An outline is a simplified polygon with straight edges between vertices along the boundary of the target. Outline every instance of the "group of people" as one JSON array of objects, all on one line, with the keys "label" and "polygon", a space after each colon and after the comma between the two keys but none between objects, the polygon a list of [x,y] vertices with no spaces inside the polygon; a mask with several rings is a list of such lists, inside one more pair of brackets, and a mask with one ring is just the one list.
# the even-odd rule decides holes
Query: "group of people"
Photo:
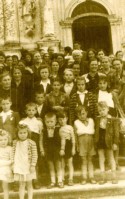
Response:
[{"label": "group of people", "polygon": [[110,167],[112,183],[114,184],[118,183],[116,174],[116,170],[119,166],[118,162],[121,125],[120,117],[124,117],[125,105],[124,94],[125,86],[125,69],[122,51],[118,51],[115,55],[106,56],[103,49],[96,51],[92,48],[85,52],[80,49],[79,43],[75,43],[73,51],[69,46],[64,48],[64,53],[55,53],[53,45],[49,47],[46,53],[43,48],[32,53],[26,50],[21,51],[21,58],[15,55],[11,56],[7,56],[2,52],[0,52],[0,73],[1,77],[0,84],[0,175],[1,186],[3,187],[4,199],[9,199],[9,192],[8,183],[12,182],[13,186],[19,184],[19,195],[20,199],[24,199],[25,193],[25,187],[27,185],[28,199],[32,199],[33,195],[32,180],[34,189],[40,188],[42,177],[45,173],[49,180],[49,184],[47,188],[52,188],[56,186],[63,188],[66,182],[65,168],[68,167],[68,179],[67,184],[73,187],[74,165],[74,159],[76,159],[77,163],[81,168],[81,184],[85,185],[89,179],[90,184],[96,184],[97,182],[94,176],[93,156],[97,155],[98,157],[100,172],[100,178],[98,183],[102,184],[106,183],[105,173],[106,163]]}]

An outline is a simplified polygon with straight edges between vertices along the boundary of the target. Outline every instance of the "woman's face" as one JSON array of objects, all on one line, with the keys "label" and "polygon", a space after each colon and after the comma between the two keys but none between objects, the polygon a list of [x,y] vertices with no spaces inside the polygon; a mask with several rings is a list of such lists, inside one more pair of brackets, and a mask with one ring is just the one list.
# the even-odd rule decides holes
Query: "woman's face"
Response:
[{"label": "woman's face", "polygon": [[52,66],[51,67],[53,72],[58,72],[59,68],[59,66],[58,62],[52,62]]},{"label": "woman's face", "polygon": [[88,58],[91,59],[95,58],[95,54],[91,49],[88,53]]},{"label": "woman's face", "polygon": [[5,88],[10,88],[11,86],[11,78],[8,74],[7,76],[5,76],[2,78],[1,83],[4,89]]},{"label": "woman's face", "polygon": [[90,72],[97,72],[98,70],[98,64],[97,60],[93,60],[92,62],[91,60],[90,67]]},{"label": "woman's face", "polygon": [[20,70],[18,69],[14,69],[13,76],[14,79],[17,80],[21,80],[22,74]]}]

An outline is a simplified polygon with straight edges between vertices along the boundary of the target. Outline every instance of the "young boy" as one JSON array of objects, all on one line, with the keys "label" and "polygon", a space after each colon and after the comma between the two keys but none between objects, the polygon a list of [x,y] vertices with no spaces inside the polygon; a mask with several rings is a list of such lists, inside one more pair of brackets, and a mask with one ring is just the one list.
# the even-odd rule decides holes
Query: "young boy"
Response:
[{"label": "young boy", "polygon": [[35,92],[35,101],[37,108],[36,117],[39,118],[43,119],[45,114],[47,111],[47,107],[45,105],[45,95],[43,91],[39,90]]},{"label": "young boy", "polygon": [[59,127],[56,127],[56,121],[57,123],[56,115],[54,112],[50,112],[45,115],[45,128],[44,128],[40,137],[40,147],[41,155],[46,157],[48,164],[50,175],[50,179],[51,181],[49,186],[48,187],[48,188],[52,188],[55,187],[56,183],[56,176],[57,178],[57,184],[59,188],[63,188],[64,187],[63,183],[62,174],[62,165],[60,153],[59,154],[61,147],[61,142],[59,134]]},{"label": "young boy", "polygon": [[1,99],[1,104],[2,112],[0,112],[0,129],[3,129],[7,131],[8,132],[9,132],[10,137],[11,141],[12,141],[16,138],[17,126],[19,122],[20,118],[19,113],[17,112],[12,111],[11,108],[12,103],[10,97],[6,97]]},{"label": "young boy", "polygon": [[39,189],[40,187],[40,185],[38,181],[38,175],[40,174],[40,170],[39,166],[40,162],[39,157],[40,159],[39,141],[40,136],[43,126],[42,122],[39,118],[38,120],[35,115],[37,111],[37,105],[34,103],[30,103],[26,104],[26,109],[25,109],[27,117],[21,120],[20,123],[20,124],[23,123],[21,124],[26,124],[31,132],[31,139],[36,142],[38,154],[37,170],[37,180],[34,180],[33,183],[35,189]]},{"label": "young boy", "polygon": [[116,163],[114,157],[113,151],[117,150],[118,149],[119,141],[119,136],[120,122],[118,118],[114,118],[109,115],[109,108],[106,102],[104,101],[102,101],[98,103],[98,107],[99,117],[96,118],[95,123],[95,146],[98,152],[99,158],[100,171],[101,177],[100,184],[104,184],[105,182],[105,160],[107,157],[107,161],[110,163],[112,174],[112,183],[115,184],[117,183],[116,174]]},{"label": "young boy", "polygon": [[68,167],[69,176],[68,185],[71,186],[73,185],[73,175],[74,171],[73,164],[73,157],[75,154],[75,138],[74,131],[73,127],[67,124],[68,119],[67,114],[63,111],[59,113],[58,112],[57,118],[58,116],[58,120],[60,127],[59,131],[59,135],[61,139],[61,145],[60,154],[63,158],[63,164],[64,176],[65,174],[65,162],[67,163]]},{"label": "young boy", "polygon": [[74,77],[73,70],[72,69],[68,69],[68,68],[64,70],[64,78],[65,82],[62,87],[61,90],[61,91],[65,92],[70,98],[76,91],[76,86],[74,82]]}]

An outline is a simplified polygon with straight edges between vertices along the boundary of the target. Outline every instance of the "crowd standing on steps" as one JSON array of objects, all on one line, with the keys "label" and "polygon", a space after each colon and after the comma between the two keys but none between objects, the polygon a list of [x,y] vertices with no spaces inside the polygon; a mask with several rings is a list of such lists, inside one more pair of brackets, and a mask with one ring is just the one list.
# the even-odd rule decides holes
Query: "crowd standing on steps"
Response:
[{"label": "crowd standing on steps", "polygon": [[[117,51],[115,55],[106,55],[103,49],[96,50],[91,48],[86,51],[81,50],[79,43],[75,43],[73,49],[67,45],[64,49],[64,52],[56,52],[53,46],[48,47],[47,52],[37,49],[32,52],[26,50],[22,50],[20,59],[17,55],[7,56],[1,50],[0,55],[0,182],[0,189],[4,196],[4,199],[9,199],[9,190],[19,191],[19,198],[24,199],[25,195],[25,187],[27,187],[28,199],[33,199],[33,188],[38,189],[43,186],[51,189],[55,187],[64,188],[66,184],[69,186],[74,186],[74,170],[81,168],[81,179],[80,184],[84,185],[88,182],[92,184],[102,184],[106,183],[105,172],[107,168],[111,169],[111,178],[112,184],[118,184],[116,170],[120,168],[118,160],[119,154],[122,153],[121,144],[124,138],[124,127],[120,121],[125,117],[125,63],[123,59],[122,51]],[[95,161],[94,157],[97,157],[100,171],[100,178],[98,181],[94,175],[95,167]],[[66,171],[68,171],[68,180],[67,178]]]}]

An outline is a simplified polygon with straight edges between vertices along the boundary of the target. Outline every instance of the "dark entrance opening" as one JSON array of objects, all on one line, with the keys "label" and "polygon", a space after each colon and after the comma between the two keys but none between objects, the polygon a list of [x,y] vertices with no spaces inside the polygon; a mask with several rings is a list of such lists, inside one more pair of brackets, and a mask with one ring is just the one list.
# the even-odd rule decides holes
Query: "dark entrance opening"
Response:
[{"label": "dark entrance opening", "polygon": [[[103,6],[100,4],[93,1],[86,1],[76,6],[76,7],[73,11],[71,17],[75,19],[74,20],[72,27],[73,38],[73,42],[75,42],[77,41],[81,43],[83,49],[86,50],[89,48],[95,48],[96,50],[102,48],[108,53],[111,53],[112,51],[112,46],[111,31],[110,24],[107,18],[105,16],[109,16],[108,15],[108,13],[104,6]],[[82,16],[83,14],[87,14],[87,16],[83,17]],[[101,15],[106,15],[104,16]]]}]

